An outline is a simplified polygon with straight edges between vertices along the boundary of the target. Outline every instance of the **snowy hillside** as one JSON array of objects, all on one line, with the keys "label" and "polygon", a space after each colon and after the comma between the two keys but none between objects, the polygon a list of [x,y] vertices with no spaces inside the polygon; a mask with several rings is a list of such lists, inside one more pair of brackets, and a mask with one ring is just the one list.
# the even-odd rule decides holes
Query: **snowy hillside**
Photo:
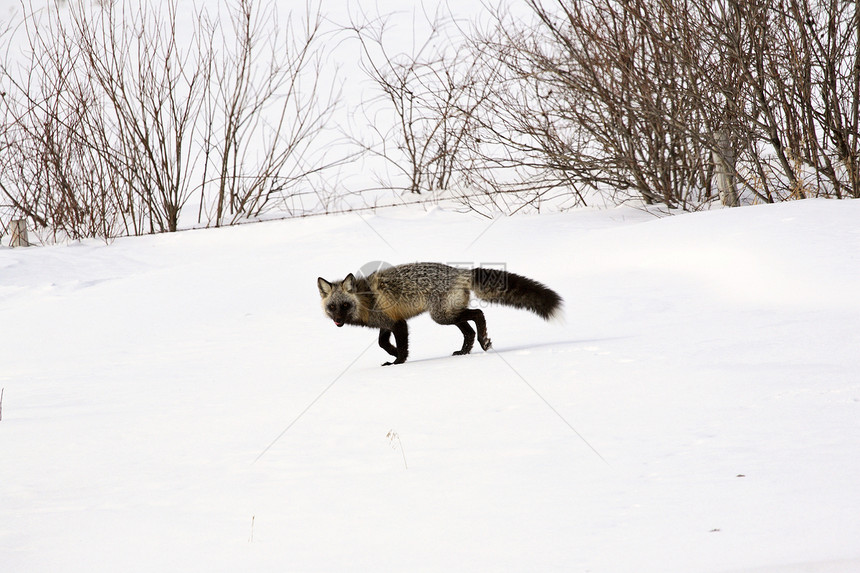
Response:
[{"label": "snowy hillside", "polygon": [[[805,201],[659,219],[630,208],[490,220],[448,212],[407,210],[289,221],[57,247],[0,250],[0,387],[4,388],[0,428],[0,568],[3,572],[104,571],[341,571],[860,572],[860,202]],[[370,329],[336,327],[322,316],[315,278],[337,279],[377,260],[497,263],[554,287],[565,299],[566,323],[551,325],[525,312],[496,307],[484,308],[495,350],[451,358],[462,339],[457,328],[438,326],[425,316],[411,321],[411,356],[405,365],[381,368],[387,358]]]}]

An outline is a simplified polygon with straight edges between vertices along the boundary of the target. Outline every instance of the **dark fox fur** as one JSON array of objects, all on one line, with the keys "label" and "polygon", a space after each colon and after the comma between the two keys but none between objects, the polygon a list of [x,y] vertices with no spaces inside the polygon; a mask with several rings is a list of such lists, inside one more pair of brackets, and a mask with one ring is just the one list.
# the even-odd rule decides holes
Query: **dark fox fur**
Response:
[{"label": "dark fox fur", "polygon": [[[509,272],[488,268],[463,269],[437,263],[413,263],[379,270],[364,278],[357,278],[351,273],[341,281],[330,282],[318,277],[318,285],[325,313],[339,327],[347,324],[379,328],[379,345],[396,359],[383,365],[404,363],[408,355],[408,319],[427,311],[435,322],[445,325],[457,325],[464,337],[463,345],[454,355],[467,354],[472,350],[476,335],[475,331],[467,322],[472,321],[476,325],[478,342],[485,351],[491,347],[483,311],[469,308],[470,292],[482,300],[528,310],[547,320],[557,317],[561,312],[562,299],[557,293],[537,281]],[[389,340],[394,333],[395,345]]]}]

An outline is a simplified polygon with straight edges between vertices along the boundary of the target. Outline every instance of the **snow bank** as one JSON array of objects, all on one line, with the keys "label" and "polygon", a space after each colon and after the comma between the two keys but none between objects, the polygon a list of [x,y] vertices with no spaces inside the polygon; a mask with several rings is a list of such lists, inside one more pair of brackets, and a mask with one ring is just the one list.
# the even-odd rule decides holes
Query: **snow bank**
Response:
[{"label": "snow bank", "polygon": [[[860,318],[860,202],[806,201],[658,219],[630,208],[487,220],[437,210],[427,213],[407,210],[279,222],[61,247],[0,250],[0,387],[5,388],[0,425],[0,556],[3,571],[440,571],[835,572],[860,570],[860,358],[857,353]],[[337,279],[374,260],[498,263],[556,288],[566,299],[566,324],[548,324],[528,313],[495,307],[485,309],[495,351],[453,358],[460,331],[420,317],[411,322],[410,362],[389,369],[370,329],[332,327],[319,310],[316,276]]]}]

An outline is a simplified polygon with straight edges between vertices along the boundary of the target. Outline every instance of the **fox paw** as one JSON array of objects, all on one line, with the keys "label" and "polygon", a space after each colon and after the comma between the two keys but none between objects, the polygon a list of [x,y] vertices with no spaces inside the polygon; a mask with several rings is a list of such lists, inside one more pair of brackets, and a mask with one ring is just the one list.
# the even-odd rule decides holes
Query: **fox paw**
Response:
[{"label": "fox paw", "polygon": [[487,339],[483,341],[479,341],[481,348],[485,351],[490,350],[492,347],[492,342],[488,337]]}]

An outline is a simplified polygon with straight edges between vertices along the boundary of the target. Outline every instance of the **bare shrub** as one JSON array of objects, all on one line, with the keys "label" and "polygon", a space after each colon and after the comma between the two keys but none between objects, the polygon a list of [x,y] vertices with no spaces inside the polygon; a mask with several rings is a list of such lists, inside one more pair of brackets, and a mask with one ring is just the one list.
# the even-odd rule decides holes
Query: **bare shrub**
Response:
[{"label": "bare shrub", "polygon": [[238,0],[215,9],[179,9],[175,0],[155,4],[122,2],[56,4],[26,15],[17,36],[26,39],[26,49],[8,54],[0,70],[4,94],[0,106],[2,126],[0,192],[4,197],[6,216],[23,215],[58,238],[104,237],[178,230],[184,208],[196,197],[198,205],[197,223],[222,225],[260,216],[268,209],[286,209],[289,198],[308,177],[340,161],[308,154],[312,143],[321,135],[334,107],[335,93],[324,93],[320,78],[320,12],[309,11],[305,20],[279,23],[274,9],[255,0]]},{"label": "bare shrub", "polygon": [[504,7],[494,12],[498,25],[478,40],[479,53],[492,53],[505,67],[487,112],[480,113],[487,135],[501,145],[498,165],[505,165],[546,188],[563,187],[583,201],[583,189],[591,189],[615,202],[632,198],[684,209],[696,208],[717,198],[711,186],[716,172],[728,187],[721,195],[724,204],[735,205],[734,186],[750,201],[772,201],[811,196],[857,196],[858,118],[860,11],[856,3],[792,0],[774,2],[729,0],[670,3],[654,0],[526,0],[536,18],[526,23],[507,17]]},{"label": "bare shrub", "polygon": [[482,50],[494,52],[506,67],[504,89],[497,89],[492,112],[483,116],[496,119],[489,127],[491,134],[509,150],[517,151],[506,160],[513,168],[533,170],[544,189],[564,188],[583,204],[588,193],[608,194],[614,202],[634,198],[678,208],[702,200],[710,191],[709,147],[697,131],[708,129],[709,119],[698,104],[701,85],[684,70],[683,61],[674,51],[685,40],[669,4],[639,0],[621,3],[610,0],[562,1],[545,4],[537,0],[527,0],[536,17],[535,23],[517,25],[499,13],[496,31],[482,39]]},{"label": "bare shrub", "polygon": [[379,182],[384,188],[397,189],[417,194],[460,186],[474,170],[471,151],[476,125],[475,113],[487,99],[492,85],[478,80],[486,71],[481,61],[475,61],[450,17],[438,13],[427,20],[428,30],[413,53],[390,52],[388,37],[390,27],[387,18],[365,19],[360,22],[353,21],[348,28],[361,46],[361,67],[374,86],[378,95],[364,104],[362,110],[370,134],[369,138],[359,142],[365,151],[383,160],[395,173],[394,178],[382,177]]},{"label": "bare shrub", "polygon": [[92,120],[101,115],[102,109],[97,97],[76,65],[81,55],[80,49],[59,31],[61,23],[49,17],[37,17],[25,20],[28,48],[33,58],[16,74],[6,66],[2,68],[4,83],[2,103],[3,120],[0,188],[7,202],[8,218],[25,216],[54,235],[76,239],[91,236],[111,237],[118,233],[122,222],[110,172],[101,160],[104,150],[98,145],[105,140],[99,132],[100,126]]},{"label": "bare shrub", "polygon": [[254,0],[238,0],[237,4],[229,8],[230,30],[226,34],[223,26],[210,24],[206,28],[207,53],[218,54],[218,46],[230,46],[226,51],[210,61],[209,78],[217,88],[208,90],[204,98],[206,134],[204,138],[205,164],[204,185],[198,218],[205,216],[217,226],[259,216],[270,209],[280,209],[293,215],[290,199],[309,176],[341,163],[346,157],[330,159],[311,146],[324,132],[335,108],[337,97],[333,83],[325,87],[321,82],[322,53],[320,49],[322,16],[311,8],[301,19],[289,18],[281,24],[273,8],[259,9]]}]

